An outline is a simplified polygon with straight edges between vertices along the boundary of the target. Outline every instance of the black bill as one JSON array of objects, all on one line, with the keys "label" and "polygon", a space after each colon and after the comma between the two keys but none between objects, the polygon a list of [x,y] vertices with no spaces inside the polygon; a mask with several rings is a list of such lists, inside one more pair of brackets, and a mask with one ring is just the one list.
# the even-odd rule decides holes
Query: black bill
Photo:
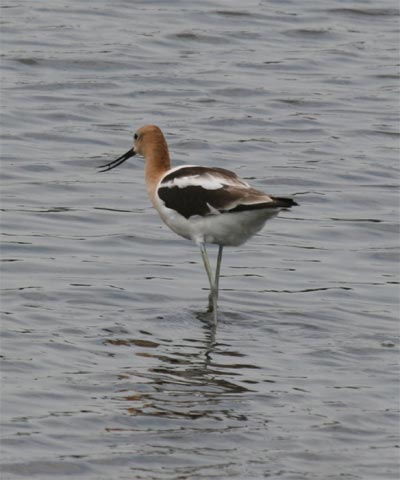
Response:
[{"label": "black bill", "polygon": [[100,168],[99,172],[105,172],[110,170],[120,165],[133,156],[137,154],[136,153],[133,148],[132,148],[124,154],[116,159],[106,164],[98,166],[99,170]]}]

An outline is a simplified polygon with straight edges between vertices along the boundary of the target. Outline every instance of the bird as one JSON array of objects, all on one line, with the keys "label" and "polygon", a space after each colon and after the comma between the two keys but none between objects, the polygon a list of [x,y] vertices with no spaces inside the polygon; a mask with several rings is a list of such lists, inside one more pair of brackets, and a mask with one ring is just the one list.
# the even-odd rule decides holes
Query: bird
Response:
[{"label": "bird", "polygon": [[[210,287],[208,303],[208,312],[212,313],[214,324],[217,325],[217,307],[219,291],[219,282],[223,248],[229,246],[240,246],[262,229],[266,221],[274,217],[282,210],[298,205],[292,198],[272,196],[252,187],[233,172],[224,168],[195,165],[171,166],[168,146],[162,130],[157,125],[146,125],[135,131],[133,139],[133,147],[124,154],[111,162],[99,166],[99,172],[106,172],[117,167],[133,156],[138,155],[145,159],[145,180],[148,194],[153,205],[166,225],[178,235],[193,242],[199,247]],[[218,244],[218,251],[215,270],[213,273],[206,246],[208,244]]]}]

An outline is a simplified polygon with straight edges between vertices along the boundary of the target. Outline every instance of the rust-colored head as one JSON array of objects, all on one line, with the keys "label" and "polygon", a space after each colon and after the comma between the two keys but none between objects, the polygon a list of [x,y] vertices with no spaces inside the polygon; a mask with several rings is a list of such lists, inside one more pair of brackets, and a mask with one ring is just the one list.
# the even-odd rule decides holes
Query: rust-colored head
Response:
[{"label": "rust-colored head", "polygon": [[134,135],[134,149],[135,153],[141,155],[146,159],[150,157],[161,157],[168,153],[168,149],[166,141],[162,132],[160,128],[154,125],[146,125],[137,130]]},{"label": "rust-colored head", "polygon": [[137,130],[134,135],[134,146],[127,152],[113,161],[99,167],[102,172],[110,170],[120,165],[133,156],[137,154],[143,156],[146,161],[146,170],[150,169],[151,171],[164,172],[170,168],[170,164],[168,148],[165,138],[160,128],[154,125],[146,125]]}]

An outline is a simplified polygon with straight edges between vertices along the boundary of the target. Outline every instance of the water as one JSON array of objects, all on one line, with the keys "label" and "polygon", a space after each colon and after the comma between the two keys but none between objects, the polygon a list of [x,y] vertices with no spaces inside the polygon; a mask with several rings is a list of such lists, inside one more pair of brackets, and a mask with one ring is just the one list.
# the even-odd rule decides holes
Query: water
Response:
[{"label": "water", "polygon": [[[17,0],[2,4],[2,260],[2,362],[2,479],[227,479],[394,479],[398,473],[398,231],[398,12],[395,0],[371,1],[194,1],[32,2]],[[300,206],[279,216],[243,247],[225,250],[221,281],[220,320],[215,337],[203,317],[207,302],[207,281],[197,248],[166,229],[150,206],[143,183],[143,162],[137,157],[109,174],[97,174],[95,166],[112,160],[130,148],[133,130],[149,122],[164,129],[175,164],[215,165],[233,169],[257,187],[273,194],[294,195]]]}]

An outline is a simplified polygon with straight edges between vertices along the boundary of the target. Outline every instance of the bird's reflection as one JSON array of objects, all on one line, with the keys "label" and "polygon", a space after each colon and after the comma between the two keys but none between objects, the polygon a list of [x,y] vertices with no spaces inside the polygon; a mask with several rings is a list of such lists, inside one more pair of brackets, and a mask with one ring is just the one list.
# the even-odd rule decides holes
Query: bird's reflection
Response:
[{"label": "bird's reflection", "polygon": [[111,339],[104,342],[110,345],[119,346],[145,347],[135,352],[136,356],[151,360],[147,369],[128,368],[120,377],[124,382],[124,388],[119,391],[118,400],[123,401],[125,410],[133,415],[174,418],[197,419],[201,418],[217,420],[245,420],[244,415],[239,414],[236,404],[238,400],[242,401],[243,393],[251,391],[243,385],[246,381],[245,370],[259,367],[239,362],[244,355],[233,349],[229,344],[217,342],[215,327],[202,312],[196,315],[202,322],[203,338],[185,338],[167,344],[161,340],[125,339]]}]

